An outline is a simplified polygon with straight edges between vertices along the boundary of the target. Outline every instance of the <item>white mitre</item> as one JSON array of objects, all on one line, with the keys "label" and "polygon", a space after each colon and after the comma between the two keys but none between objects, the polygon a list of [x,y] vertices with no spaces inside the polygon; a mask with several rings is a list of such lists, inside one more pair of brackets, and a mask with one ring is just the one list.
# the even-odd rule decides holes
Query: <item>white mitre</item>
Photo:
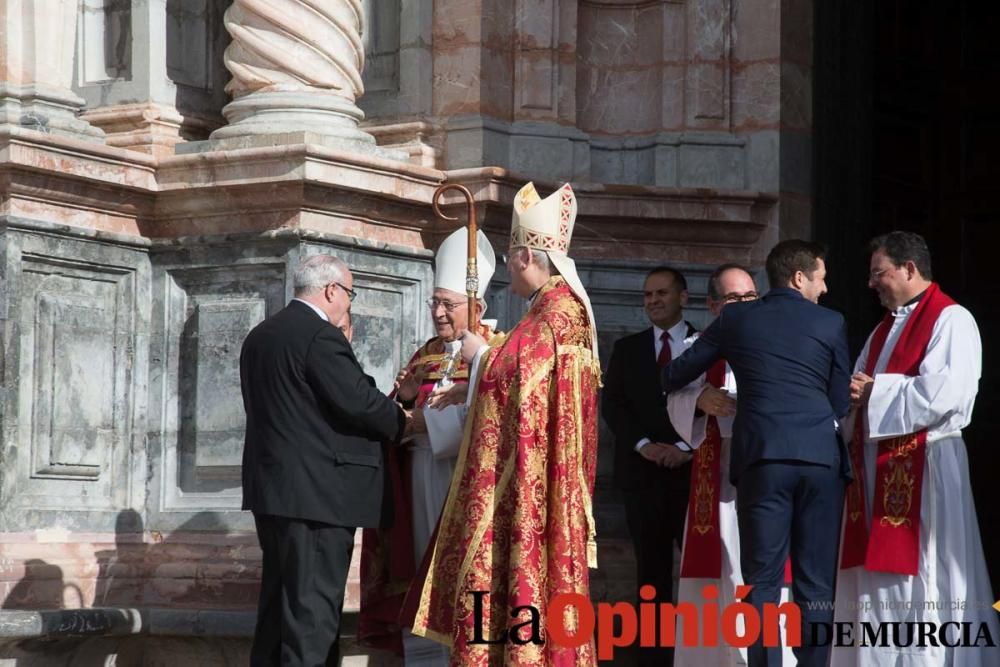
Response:
[{"label": "white mitre", "polygon": [[[463,226],[452,233],[444,240],[438,249],[435,258],[434,288],[448,289],[459,294],[467,294],[468,228]],[[477,264],[478,284],[476,288],[477,299],[482,299],[494,274],[496,265],[496,256],[491,244],[482,231],[477,231]]]},{"label": "white mitre", "polygon": [[567,256],[577,213],[577,205],[574,193],[568,182],[543,200],[538,194],[533,184],[529,181],[517,194],[514,201],[510,248],[525,247],[546,252],[547,256],[585,307],[592,331],[592,350],[595,360],[598,354],[596,325],[590,300],[579,278],[574,261]]}]

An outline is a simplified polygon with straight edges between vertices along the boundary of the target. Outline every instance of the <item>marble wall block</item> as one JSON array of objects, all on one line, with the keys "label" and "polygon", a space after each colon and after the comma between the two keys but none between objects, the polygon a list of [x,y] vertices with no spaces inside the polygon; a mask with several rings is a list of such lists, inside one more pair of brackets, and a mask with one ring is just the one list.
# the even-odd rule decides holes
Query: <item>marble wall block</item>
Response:
[{"label": "marble wall block", "polygon": [[692,128],[728,130],[730,114],[730,78],[731,0],[705,0],[687,5],[688,55],[689,60],[686,78],[687,125]]},{"label": "marble wall block", "polygon": [[284,306],[285,263],[278,257],[259,258],[246,252],[213,265],[191,253],[158,249],[153,252],[155,313],[150,391],[151,403],[159,408],[150,414],[149,447],[156,483],[151,489],[147,509],[151,527],[161,529],[161,513],[180,513],[211,509],[238,510],[242,499],[240,470],[245,422],[239,380],[239,355],[243,339],[255,325]]},{"label": "marble wall block", "polygon": [[661,61],[662,9],[655,3],[638,5],[609,3],[589,3],[580,7],[577,45],[578,59],[576,87],[578,126],[584,131],[599,135],[639,134],[658,131],[661,124]]},{"label": "marble wall block", "polygon": [[145,418],[149,332],[149,270],[144,250],[7,227],[4,233],[4,333],[3,416],[0,497],[0,531],[22,530],[47,525],[95,529],[113,525],[116,513],[134,503],[139,481],[133,475],[143,461],[143,426]]},{"label": "marble wall block", "polygon": [[683,140],[679,148],[678,178],[681,187],[710,187],[743,190],[746,186],[745,143],[742,139],[713,135],[691,136]]},{"label": "marble wall block", "polygon": [[243,339],[256,324],[283,308],[292,296],[292,272],[302,257],[328,252],[340,257],[351,267],[358,296],[352,307],[356,354],[367,372],[375,378],[380,389],[388,392],[400,367],[430,334],[430,321],[422,301],[430,295],[431,274],[428,259],[387,254],[342,245],[292,239],[266,241],[249,237],[237,242],[191,246],[167,244],[153,248],[154,311],[150,397],[157,409],[150,413],[149,453],[152,475],[148,489],[147,516],[150,529],[169,530],[178,527],[201,511],[223,512],[231,529],[253,529],[250,515],[238,512],[242,498],[240,470],[245,422],[241,394],[238,361]]}]

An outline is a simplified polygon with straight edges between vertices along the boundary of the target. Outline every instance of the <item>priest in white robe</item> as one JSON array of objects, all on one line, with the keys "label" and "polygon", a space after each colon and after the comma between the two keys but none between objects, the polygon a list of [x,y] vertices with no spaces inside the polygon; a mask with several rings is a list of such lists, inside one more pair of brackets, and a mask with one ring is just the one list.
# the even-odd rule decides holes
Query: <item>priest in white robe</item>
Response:
[{"label": "priest in white robe", "polygon": [[[414,408],[416,423],[413,436],[403,442],[405,452],[387,451],[387,466],[394,507],[394,520],[391,529],[365,531],[362,555],[362,604],[359,632],[362,643],[404,655],[407,666],[442,667],[448,665],[448,650],[443,645],[411,634],[408,629],[399,627],[399,615],[407,589],[427,551],[450,487],[468,408],[464,403],[438,409],[427,405],[432,395],[446,387],[469,383],[469,366],[461,359],[461,343],[456,337],[469,328],[466,280],[468,230],[464,226],[447,237],[435,255],[434,291],[428,303],[436,334],[416,351],[397,378],[395,396],[405,407]],[[478,278],[477,306],[480,314],[485,310],[484,296],[495,269],[495,254],[486,236],[479,231],[477,260]],[[481,320],[478,333],[488,341],[494,336],[495,321]]]},{"label": "priest in white robe", "polygon": [[[744,583],[741,575],[739,534],[736,510],[736,490],[729,480],[729,463],[733,420],[736,407],[736,380],[731,368],[724,362],[711,378],[703,375],[690,385],[668,396],[668,414],[676,431],[696,452],[692,468],[692,479],[677,602],[692,602],[699,607],[708,602],[701,593],[706,585],[714,586],[718,591],[717,603],[720,609],[736,601],[736,588]],[[758,294],[754,280],[746,268],[738,264],[724,264],[714,271],[708,282],[707,309],[716,317],[727,303],[755,300]],[[674,661],[675,667],[739,667],[747,664],[747,650],[726,645],[720,641],[718,646],[676,647]],[[795,660],[790,648],[786,647],[783,657],[784,665],[795,665]],[[718,460],[717,475],[706,475],[705,471]],[[696,334],[685,341],[687,347],[697,338]],[[787,600],[787,591],[782,592],[782,601]],[[713,447],[711,454],[701,448]],[[718,526],[711,514],[716,511]],[[711,549],[714,553],[706,554],[702,549]]]},{"label": "priest in white robe", "polygon": [[[968,456],[960,431],[969,425],[981,373],[981,339],[973,316],[943,293],[932,280],[929,250],[921,236],[906,232],[893,232],[872,240],[869,283],[889,312],[867,341],[855,366],[851,395],[856,405],[852,459],[856,476],[848,494],[835,603],[835,621],[854,623],[855,647],[833,648],[833,667],[984,667],[1000,665],[1000,616],[991,607],[993,601],[970,484]],[[900,642],[910,646],[862,646],[863,621],[877,631],[880,623],[932,623],[939,633],[945,624],[969,623],[967,637],[976,647],[933,645],[939,642],[907,642],[909,629],[900,627]],[[959,624],[945,628],[946,644],[962,644],[965,630]]]}]

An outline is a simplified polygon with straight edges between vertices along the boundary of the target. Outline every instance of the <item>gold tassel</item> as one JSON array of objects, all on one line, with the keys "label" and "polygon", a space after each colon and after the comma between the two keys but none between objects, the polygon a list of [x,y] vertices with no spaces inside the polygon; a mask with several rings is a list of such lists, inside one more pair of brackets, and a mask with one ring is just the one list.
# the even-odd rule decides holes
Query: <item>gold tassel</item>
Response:
[{"label": "gold tassel", "polygon": [[587,546],[587,558],[588,568],[595,569],[598,567],[597,558],[597,546],[596,539],[588,539]]}]

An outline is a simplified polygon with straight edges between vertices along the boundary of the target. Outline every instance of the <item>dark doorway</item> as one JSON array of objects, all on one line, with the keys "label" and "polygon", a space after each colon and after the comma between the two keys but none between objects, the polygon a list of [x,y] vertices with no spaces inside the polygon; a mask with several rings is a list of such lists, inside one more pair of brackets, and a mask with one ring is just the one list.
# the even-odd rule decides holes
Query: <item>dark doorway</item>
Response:
[{"label": "dark doorway", "polygon": [[993,277],[994,250],[1000,239],[1000,205],[994,163],[1000,153],[1000,42],[995,31],[1000,22],[1000,5],[963,0],[947,3],[882,0],[862,3],[855,0],[815,0],[814,129],[814,216],[816,237],[831,248],[830,305],[846,311],[851,327],[852,351],[856,354],[879,316],[877,301],[865,285],[868,261],[863,251],[868,237],[895,229],[914,230],[927,238],[933,254],[935,279],[976,317],[984,344],[983,373],[972,425],[966,432],[974,494],[994,591],[1000,598],[1000,505],[991,496],[996,470],[1000,470],[1000,449],[996,444],[1000,418],[1000,282]]}]

